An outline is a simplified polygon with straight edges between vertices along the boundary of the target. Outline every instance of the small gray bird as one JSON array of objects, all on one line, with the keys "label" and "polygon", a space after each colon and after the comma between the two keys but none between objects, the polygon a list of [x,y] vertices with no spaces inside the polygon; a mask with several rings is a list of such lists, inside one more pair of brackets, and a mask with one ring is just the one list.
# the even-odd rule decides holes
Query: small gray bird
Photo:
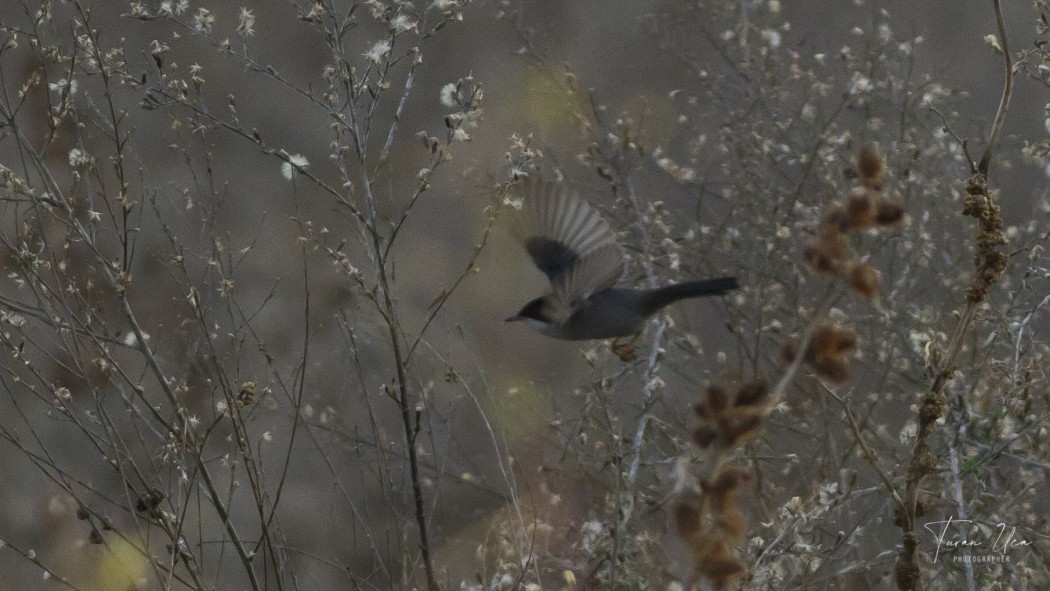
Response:
[{"label": "small gray bird", "polygon": [[682,299],[721,295],[739,287],[735,277],[722,277],[674,284],[654,289],[635,289],[615,286],[624,274],[624,255],[610,226],[593,207],[563,185],[529,181],[517,231],[518,237],[536,265],[548,278],[552,292],[532,300],[507,321],[522,321],[544,335],[569,340],[608,339],[635,335],[641,331],[646,321],[663,307]]}]

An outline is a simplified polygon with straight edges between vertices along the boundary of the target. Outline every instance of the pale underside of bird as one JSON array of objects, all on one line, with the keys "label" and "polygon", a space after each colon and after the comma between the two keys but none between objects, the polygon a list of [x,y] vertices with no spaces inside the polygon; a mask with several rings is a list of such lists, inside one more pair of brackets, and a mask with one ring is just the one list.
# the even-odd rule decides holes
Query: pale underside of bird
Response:
[{"label": "pale underside of bird", "polygon": [[641,331],[647,319],[665,306],[681,299],[723,294],[737,287],[736,278],[725,277],[680,283],[654,289],[635,289],[617,286],[624,274],[624,253],[611,227],[595,208],[568,187],[557,183],[529,181],[525,183],[523,205],[515,227],[517,237],[537,267],[550,280],[550,292],[529,302],[507,321],[521,321],[545,335],[568,340],[602,339],[631,336]]}]

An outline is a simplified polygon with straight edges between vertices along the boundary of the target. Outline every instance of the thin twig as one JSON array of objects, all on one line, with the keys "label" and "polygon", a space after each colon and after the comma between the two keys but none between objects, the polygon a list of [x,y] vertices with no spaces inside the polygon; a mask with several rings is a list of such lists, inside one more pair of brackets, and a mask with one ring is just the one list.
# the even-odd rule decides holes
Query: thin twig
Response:
[{"label": "thin twig", "polygon": [[993,0],[995,14],[1004,63],[1004,74],[1005,80],[1000,102],[991,131],[990,137],[977,168],[978,172],[987,177],[990,162],[998,145],[1000,135],[1005,124],[1006,117],[1009,107],[1013,86],[1013,71],[1012,56],[1010,52],[1008,36],[1006,30],[1001,7],[1001,0]]}]

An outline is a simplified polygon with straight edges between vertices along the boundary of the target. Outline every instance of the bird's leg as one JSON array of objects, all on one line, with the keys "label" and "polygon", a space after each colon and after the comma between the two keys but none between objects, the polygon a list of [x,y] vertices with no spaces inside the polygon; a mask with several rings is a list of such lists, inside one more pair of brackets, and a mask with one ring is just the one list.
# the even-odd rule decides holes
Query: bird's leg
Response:
[{"label": "bird's leg", "polygon": [[620,337],[614,337],[611,342],[610,346],[612,351],[619,359],[625,363],[629,363],[637,358],[636,349],[635,345],[640,336],[641,331],[635,333],[628,338]]}]

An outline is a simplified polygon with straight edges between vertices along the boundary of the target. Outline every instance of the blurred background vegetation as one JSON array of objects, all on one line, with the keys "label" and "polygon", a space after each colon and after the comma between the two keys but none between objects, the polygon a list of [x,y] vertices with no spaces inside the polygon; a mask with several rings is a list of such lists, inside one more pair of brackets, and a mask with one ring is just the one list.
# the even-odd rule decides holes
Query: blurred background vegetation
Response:
[{"label": "blurred background vegetation", "polygon": [[[900,519],[890,488],[904,487],[916,445],[921,395],[939,375],[974,272],[974,222],[960,215],[965,182],[987,142],[1004,85],[1003,43],[989,2],[557,1],[179,2],[47,2],[0,0],[0,228],[2,345],[0,360],[0,571],[9,589],[676,589],[730,584],[749,589],[880,589],[899,585]],[[937,466],[920,484],[923,521],[974,520],[968,537],[992,541],[1000,523],[1031,544],[1007,552],[1011,562],[973,565],[935,556],[936,536],[919,526],[922,576],[928,589],[1041,588],[1050,585],[1048,407],[1048,75],[1046,7],[1040,1],[1004,7],[1016,89],[989,179],[1005,225],[1007,272],[968,324],[930,447]],[[567,182],[604,213],[631,254],[628,281],[637,285],[724,274],[738,275],[744,289],[719,301],[690,301],[670,307],[642,334],[634,361],[620,361],[605,343],[557,342],[502,320],[546,287],[505,226],[521,173]],[[699,493],[706,463],[693,441],[696,404],[712,384],[781,383],[752,438],[724,455],[749,473],[737,499],[747,526],[731,540],[738,571],[720,581],[681,527],[680,499]],[[907,211],[908,223],[892,232],[858,232],[849,236],[849,256],[880,271],[877,298],[859,297],[844,280],[807,271],[802,253],[828,211],[861,184],[853,159],[865,144],[878,146],[886,171],[878,190]],[[849,357],[849,379],[840,382],[783,362],[781,347],[826,322],[849,327],[859,344]]]}]

